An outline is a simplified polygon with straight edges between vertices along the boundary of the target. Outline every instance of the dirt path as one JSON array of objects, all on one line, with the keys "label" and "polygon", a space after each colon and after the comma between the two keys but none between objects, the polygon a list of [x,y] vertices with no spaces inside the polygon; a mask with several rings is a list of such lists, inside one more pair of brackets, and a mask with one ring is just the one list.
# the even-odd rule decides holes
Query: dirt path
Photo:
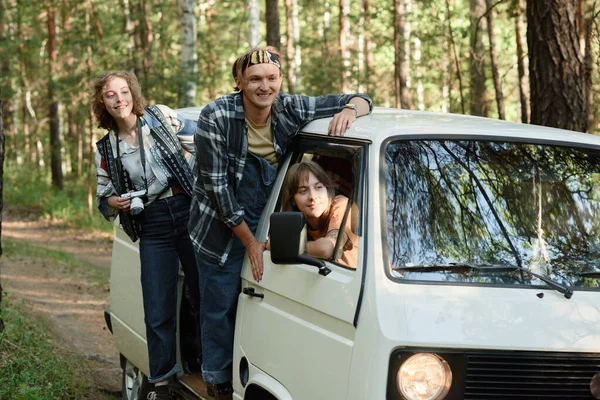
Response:
[{"label": "dirt path", "polygon": [[[23,221],[17,220],[5,215],[2,225],[2,238],[13,238],[27,241],[33,245],[66,252],[81,260],[87,267],[74,269],[33,258],[1,257],[0,262],[0,276],[4,291],[9,293],[12,299],[18,301],[22,299],[31,310],[45,320],[55,339],[56,345],[83,359],[91,377],[90,399],[107,399],[120,397],[121,375],[117,350],[114,345],[112,336],[106,327],[104,319],[104,310],[108,307],[109,297],[108,278],[112,246],[110,234],[91,234],[68,228],[61,224],[36,221]],[[98,275],[103,276],[105,283],[98,283]]]}]

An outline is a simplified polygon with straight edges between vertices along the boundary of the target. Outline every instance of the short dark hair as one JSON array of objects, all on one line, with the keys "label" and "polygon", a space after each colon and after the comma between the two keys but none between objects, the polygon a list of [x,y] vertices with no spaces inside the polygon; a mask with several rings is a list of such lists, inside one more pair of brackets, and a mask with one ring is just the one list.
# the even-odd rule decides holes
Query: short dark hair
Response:
[{"label": "short dark hair", "polygon": [[93,83],[93,94],[91,100],[92,111],[98,122],[98,127],[109,130],[115,128],[115,123],[114,119],[108,112],[103,101],[104,90],[110,81],[115,78],[121,78],[125,80],[131,92],[133,100],[133,114],[140,116],[144,116],[144,110],[147,105],[147,102],[142,93],[141,87],[135,74],[125,71],[108,71],[99,76]]},{"label": "short dark hair", "polygon": [[[236,59],[232,65],[232,75],[234,79],[234,83],[237,77],[240,77],[240,79],[243,79],[244,66],[244,62],[253,52],[258,51],[266,51],[273,54],[277,57],[280,64],[280,75],[281,73],[281,56],[278,49],[273,46],[267,46],[265,47],[259,47],[253,48],[245,53],[241,55]],[[236,86],[234,87],[234,91],[241,91],[236,82]]]},{"label": "short dark hair", "polygon": [[[335,194],[336,184],[320,165],[313,161],[302,161],[291,166],[287,172],[284,182],[283,189],[282,207],[283,211],[294,211],[296,210],[293,198],[297,191],[299,186],[304,182],[308,180],[308,174],[312,173],[327,189],[330,206]],[[329,209],[325,211],[329,213]]]}]

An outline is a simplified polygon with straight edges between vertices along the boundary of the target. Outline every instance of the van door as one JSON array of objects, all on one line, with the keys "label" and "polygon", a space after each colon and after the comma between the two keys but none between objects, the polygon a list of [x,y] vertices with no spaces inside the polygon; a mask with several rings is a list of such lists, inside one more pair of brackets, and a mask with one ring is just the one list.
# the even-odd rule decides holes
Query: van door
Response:
[{"label": "van door", "polygon": [[337,183],[339,192],[349,198],[353,216],[345,221],[358,236],[358,263],[353,269],[333,260],[325,261],[331,273],[326,276],[319,275],[317,268],[306,264],[286,265],[272,264],[269,251],[264,252],[264,272],[262,281],[258,283],[254,281],[246,259],[242,273],[242,288],[251,288],[264,298],[240,294],[236,335],[236,361],[245,356],[252,367],[257,368],[284,386],[294,399],[344,399],[347,395],[348,380],[359,312],[364,265],[365,247],[365,236],[362,229],[362,210],[366,209],[364,202],[365,183],[363,179],[366,162],[366,144],[331,138],[323,139],[300,137],[295,151],[282,166],[269,203],[261,220],[257,234],[258,240],[266,240],[270,214],[280,210],[282,186],[285,173],[290,165],[303,160],[313,160],[320,164]]}]

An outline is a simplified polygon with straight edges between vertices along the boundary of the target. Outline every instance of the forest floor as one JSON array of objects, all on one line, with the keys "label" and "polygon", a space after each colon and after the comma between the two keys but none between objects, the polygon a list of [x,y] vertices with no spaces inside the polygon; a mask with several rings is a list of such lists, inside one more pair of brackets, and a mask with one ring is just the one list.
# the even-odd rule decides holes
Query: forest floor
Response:
[{"label": "forest floor", "polygon": [[33,217],[12,215],[4,209],[2,225],[2,239],[9,238],[25,241],[33,246],[65,252],[81,262],[76,268],[68,267],[37,257],[1,256],[0,261],[0,277],[4,291],[9,293],[11,301],[23,302],[26,310],[36,317],[42,318],[51,333],[55,346],[82,360],[85,369],[84,373],[89,375],[89,399],[99,400],[121,398],[121,371],[118,352],[114,344],[113,338],[105,323],[104,311],[109,305],[109,286],[108,282],[112,244],[112,235],[105,233],[90,233],[68,227],[63,224],[37,220]]}]

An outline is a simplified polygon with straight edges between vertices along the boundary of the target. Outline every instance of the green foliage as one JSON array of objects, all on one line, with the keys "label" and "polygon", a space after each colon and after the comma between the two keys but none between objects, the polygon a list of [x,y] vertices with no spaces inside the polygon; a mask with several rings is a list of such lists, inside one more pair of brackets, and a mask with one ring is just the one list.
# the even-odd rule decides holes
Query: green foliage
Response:
[{"label": "green foliage", "polygon": [[11,302],[9,296],[5,296],[2,303],[2,317],[6,326],[4,332],[0,333],[0,400],[55,400],[81,399],[86,397],[82,379],[79,375],[81,369],[81,361],[57,351],[50,341],[43,322],[26,315],[21,305]]},{"label": "green foliage", "polygon": [[15,214],[33,213],[33,217],[39,216],[43,218],[62,221],[70,225],[91,230],[101,230],[109,232],[114,229],[113,225],[105,220],[95,208],[95,197],[94,200],[94,208],[90,214],[88,207],[88,195],[87,184],[83,179],[71,178],[66,178],[64,189],[60,191],[52,188],[50,176],[46,170],[42,172],[29,166],[18,166],[13,163],[7,163],[5,170],[4,183],[4,206]]}]

